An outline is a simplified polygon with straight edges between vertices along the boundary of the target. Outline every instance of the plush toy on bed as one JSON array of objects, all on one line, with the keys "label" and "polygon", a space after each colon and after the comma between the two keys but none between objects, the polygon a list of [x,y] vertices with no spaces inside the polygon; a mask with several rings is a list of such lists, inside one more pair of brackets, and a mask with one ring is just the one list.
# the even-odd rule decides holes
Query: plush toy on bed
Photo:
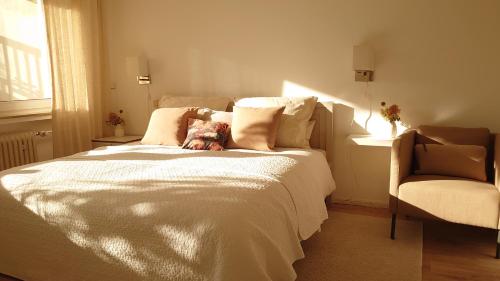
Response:
[{"label": "plush toy on bed", "polygon": [[181,148],[196,150],[214,150],[218,151],[223,150],[227,139],[229,130],[228,131],[229,125],[222,122],[205,121],[196,119],[189,119],[188,131],[186,139],[183,144]]}]

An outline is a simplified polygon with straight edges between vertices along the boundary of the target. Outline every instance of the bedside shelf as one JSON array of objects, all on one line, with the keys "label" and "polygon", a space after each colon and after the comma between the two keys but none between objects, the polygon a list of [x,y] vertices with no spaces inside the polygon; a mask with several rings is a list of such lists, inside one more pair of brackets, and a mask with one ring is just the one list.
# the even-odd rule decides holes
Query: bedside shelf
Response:
[{"label": "bedside shelf", "polygon": [[382,147],[392,147],[392,144],[394,139],[392,138],[385,138],[377,137],[369,135],[349,135],[346,139],[346,141],[350,142],[351,144],[361,146]]},{"label": "bedside shelf", "polygon": [[115,146],[129,143],[141,140],[143,136],[129,136],[117,137],[111,136],[113,137],[106,137],[102,138],[92,139],[93,148],[96,148],[104,146]]},{"label": "bedside shelf", "polygon": [[91,141],[95,142],[99,142],[116,143],[121,143],[119,144],[127,143],[140,140],[142,139],[142,136],[129,136],[117,137],[113,136],[111,137],[107,137],[94,139]]}]

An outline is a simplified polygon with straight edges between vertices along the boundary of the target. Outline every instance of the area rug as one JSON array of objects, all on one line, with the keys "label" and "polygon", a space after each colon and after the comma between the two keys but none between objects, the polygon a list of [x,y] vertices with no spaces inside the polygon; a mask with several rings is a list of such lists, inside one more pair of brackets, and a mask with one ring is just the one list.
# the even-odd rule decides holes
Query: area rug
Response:
[{"label": "area rug", "polygon": [[401,220],[397,221],[396,241],[389,238],[391,220],[387,218],[351,214],[332,211],[328,213],[330,217],[322,226],[322,231],[302,243],[306,258],[298,261],[294,264],[298,276],[297,281],[401,281],[422,281],[422,226],[420,222]]}]

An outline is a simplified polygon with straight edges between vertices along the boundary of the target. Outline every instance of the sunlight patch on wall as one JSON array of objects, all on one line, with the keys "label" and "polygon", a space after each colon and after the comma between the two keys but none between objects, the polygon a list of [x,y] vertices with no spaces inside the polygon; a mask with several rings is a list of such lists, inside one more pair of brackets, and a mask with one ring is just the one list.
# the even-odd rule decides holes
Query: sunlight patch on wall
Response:
[{"label": "sunlight patch on wall", "polygon": [[284,79],[282,89],[282,97],[292,97],[313,96],[318,97],[318,101],[330,101],[336,103],[340,103],[352,107],[352,104],[347,101],[340,99],[319,91],[312,89],[290,81]]},{"label": "sunlight patch on wall", "polygon": [[[336,97],[301,85],[284,79],[282,90],[282,97],[318,96],[318,100],[324,102],[328,101],[343,105],[352,108],[353,112],[353,120],[346,120],[356,124],[360,127],[367,131],[368,134],[380,138],[390,138],[391,136],[392,127],[390,123],[383,119],[379,113],[378,108],[373,108],[371,118],[369,109],[362,108],[351,102]],[[397,122],[397,129],[399,135],[408,128]]]},{"label": "sunlight patch on wall", "polygon": [[[372,117],[366,122],[369,115],[369,110],[357,109],[354,116],[354,121],[364,127],[367,132],[371,135],[377,138],[386,139],[391,138],[392,130],[392,125],[387,121],[379,114],[378,110],[374,110]],[[398,135],[402,133],[408,128],[399,122],[396,123],[397,129],[397,133]]]}]

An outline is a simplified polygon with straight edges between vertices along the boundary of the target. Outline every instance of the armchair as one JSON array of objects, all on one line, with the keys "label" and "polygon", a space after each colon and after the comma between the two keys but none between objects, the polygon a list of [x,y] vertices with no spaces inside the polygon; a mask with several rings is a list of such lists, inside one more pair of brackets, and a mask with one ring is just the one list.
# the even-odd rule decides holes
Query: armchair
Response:
[{"label": "armchair", "polygon": [[[408,130],[397,138],[393,143],[391,156],[390,179],[390,197],[389,206],[392,214],[391,239],[395,239],[397,214],[419,218],[440,220],[469,225],[494,229],[498,231],[496,254],[496,259],[500,258],[500,227],[499,223],[500,203],[500,135],[490,134],[489,129],[479,128],[465,128],[422,126],[415,130]],[[482,181],[453,176],[441,175],[428,175],[416,173],[415,145],[437,144],[470,145],[482,146],[486,148],[486,165],[485,169],[487,181]]]}]

